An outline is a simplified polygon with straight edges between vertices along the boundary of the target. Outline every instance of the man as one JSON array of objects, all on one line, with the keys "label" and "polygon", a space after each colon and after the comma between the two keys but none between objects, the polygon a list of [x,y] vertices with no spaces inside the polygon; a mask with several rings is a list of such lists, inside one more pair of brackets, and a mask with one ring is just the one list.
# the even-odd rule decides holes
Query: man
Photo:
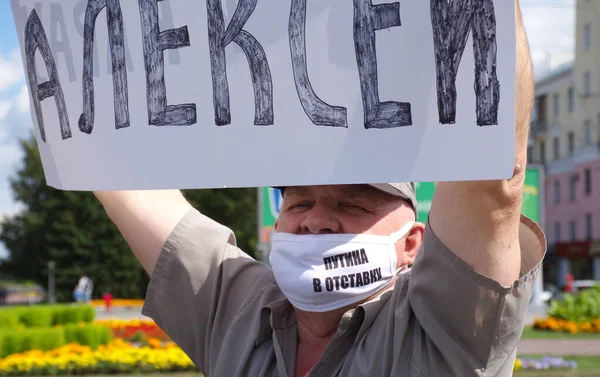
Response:
[{"label": "man", "polygon": [[233,232],[193,210],[179,191],[145,192],[100,192],[96,193],[151,278],[143,312],[154,319],[183,349],[207,376],[281,376],[510,376],[532,289],[547,245],[540,227],[520,215],[526,160],[526,150],[533,93],[532,68],[521,16],[517,11],[518,59],[517,73],[516,148],[514,176],[506,181],[439,183],[427,225],[415,223],[415,192],[411,184],[316,186],[284,188],[284,198],[273,241],[271,267],[253,260],[236,247]]}]

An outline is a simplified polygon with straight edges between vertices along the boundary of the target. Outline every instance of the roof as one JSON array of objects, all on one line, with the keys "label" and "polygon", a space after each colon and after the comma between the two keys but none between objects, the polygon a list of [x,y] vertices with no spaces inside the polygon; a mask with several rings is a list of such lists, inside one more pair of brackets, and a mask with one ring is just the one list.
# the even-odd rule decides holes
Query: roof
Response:
[{"label": "roof", "polygon": [[550,81],[560,76],[564,75],[573,71],[575,65],[575,61],[569,61],[550,71],[543,74],[538,78],[536,78],[535,83],[537,85],[542,85],[549,81]]}]

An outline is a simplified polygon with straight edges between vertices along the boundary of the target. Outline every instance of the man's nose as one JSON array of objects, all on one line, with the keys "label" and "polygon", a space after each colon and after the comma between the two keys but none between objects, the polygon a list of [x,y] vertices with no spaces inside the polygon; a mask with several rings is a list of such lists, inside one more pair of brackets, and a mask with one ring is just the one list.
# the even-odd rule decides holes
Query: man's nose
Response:
[{"label": "man's nose", "polygon": [[339,233],[341,228],[339,220],[331,210],[323,206],[316,205],[308,211],[301,224],[301,231],[305,234],[318,234]]}]

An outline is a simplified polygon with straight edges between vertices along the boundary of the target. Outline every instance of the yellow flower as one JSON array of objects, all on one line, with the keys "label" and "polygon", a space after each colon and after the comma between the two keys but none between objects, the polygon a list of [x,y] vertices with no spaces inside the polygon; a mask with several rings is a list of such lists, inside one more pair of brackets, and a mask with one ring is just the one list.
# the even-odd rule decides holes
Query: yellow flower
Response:
[{"label": "yellow flower", "polygon": [[514,371],[519,371],[522,367],[522,362],[518,357],[515,361],[514,367]]},{"label": "yellow flower", "polygon": [[158,372],[168,372],[172,370],[195,370],[194,364],[180,348],[171,343],[162,348],[141,347],[137,348],[121,339],[116,339],[107,345],[98,347],[94,352],[90,347],[74,344],[69,344],[54,350],[45,352],[39,350],[35,350],[12,355],[0,360],[0,371],[2,375],[53,374],[56,369],[64,371],[71,370],[76,370],[82,373],[87,373],[118,370],[125,366],[134,372],[151,367]]}]

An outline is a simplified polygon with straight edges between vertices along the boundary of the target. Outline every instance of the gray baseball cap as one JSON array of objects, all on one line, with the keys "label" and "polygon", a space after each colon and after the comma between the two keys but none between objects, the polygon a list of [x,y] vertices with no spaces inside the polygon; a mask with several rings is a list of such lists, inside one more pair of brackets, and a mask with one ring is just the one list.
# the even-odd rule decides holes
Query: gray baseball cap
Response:
[{"label": "gray baseball cap", "polygon": [[369,185],[381,191],[389,194],[395,196],[399,197],[407,201],[411,204],[413,210],[417,213],[417,206],[416,191],[414,183],[410,182],[405,182],[401,183],[395,183],[373,184]]},{"label": "gray baseball cap", "polygon": [[[411,206],[415,213],[417,213],[417,206],[416,191],[414,183],[411,182],[405,183],[394,183],[372,184],[368,184],[371,186],[381,191],[394,196],[399,197],[409,202]],[[283,191],[286,188],[282,187],[274,187]]]}]

